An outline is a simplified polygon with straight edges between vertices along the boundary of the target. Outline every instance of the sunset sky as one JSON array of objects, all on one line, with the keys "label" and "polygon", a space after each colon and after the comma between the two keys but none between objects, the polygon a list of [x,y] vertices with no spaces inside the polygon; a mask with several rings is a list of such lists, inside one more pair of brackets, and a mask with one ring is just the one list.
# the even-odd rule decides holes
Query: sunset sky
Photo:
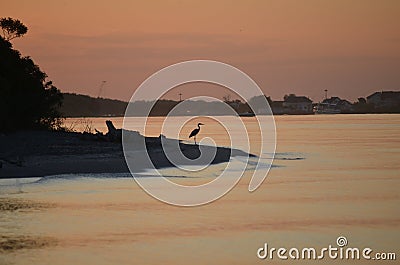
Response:
[{"label": "sunset sky", "polygon": [[[324,94],[323,90],[328,88],[330,96],[338,96],[353,100],[380,90],[400,90],[400,1],[337,0],[333,1],[235,1],[231,0],[205,1],[137,1],[125,0],[103,1],[99,0],[71,1],[37,0],[15,1],[1,1],[0,6],[0,17],[11,17],[21,20],[29,29],[28,34],[22,38],[13,40],[14,47],[35,60],[60,90],[97,96],[102,80],[107,81],[101,93],[102,97],[129,100],[133,92],[149,75],[166,66],[185,60],[202,59],[216,60],[231,64],[245,72],[256,81],[266,94],[277,100],[289,93],[309,96],[315,101],[321,100]],[[185,98],[195,94],[190,88],[182,92]]]}]

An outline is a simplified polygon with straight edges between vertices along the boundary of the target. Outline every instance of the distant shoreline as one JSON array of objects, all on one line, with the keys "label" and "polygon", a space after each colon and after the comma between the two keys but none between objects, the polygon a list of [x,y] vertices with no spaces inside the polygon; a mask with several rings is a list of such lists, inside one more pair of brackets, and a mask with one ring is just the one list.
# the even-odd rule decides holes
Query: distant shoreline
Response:
[{"label": "distant shoreline", "polygon": [[[249,104],[259,101],[261,97],[263,102],[268,101],[271,110],[274,115],[312,115],[316,112],[327,112],[331,114],[379,114],[400,113],[400,91],[387,91],[385,92],[377,92],[366,98],[359,98],[359,101],[352,103],[344,99],[337,97],[326,98],[320,102],[314,102],[306,96],[297,96],[293,94],[286,95],[283,101],[275,101],[265,95],[255,97],[249,100],[249,103],[238,100],[216,101],[211,102],[187,99],[182,101],[167,99],[160,99],[156,101],[138,101],[128,102],[119,100],[104,98],[96,98],[85,95],[69,93],[63,93],[63,104],[60,110],[65,117],[115,117],[124,116],[126,110],[129,105],[135,108],[135,117],[152,116],[159,117],[166,116],[179,104],[190,105],[189,109],[181,108],[182,112],[173,112],[178,115],[184,115],[192,113],[196,113],[196,115],[207,115],[207,111],[219,104],[224,103],[228,105],[239,114],[254,113]],[[211,115],[216,116],[225,112],[219,112],[216,108]],[[265,110],[257,110],[257,115],[268,112]],[[146,109],[151,109],[149,116]],[[190,113],[186,112],[188,109]]]},{"label": "distant shoreline", "polygon": [[[323,116],[328,116],[335,115],[333,116],[348,115],[379,115],[383,114],[387,115],[391,114],[395,115],[400,113],[382,112],[378,112],[376,113],[347,113],[327,114],[273,114],[273,116],[302,116],[300,115],[308,116],[312,115]],[[122,118],[126,117],[123,115],[119,115],[111,116],[113,115],[110,115],[106,116],[66,116],[62,118],[69,118],[67,119],[74,118]],[[147,116],[150,117],[169,117],[166,115],[150,115],[152,116]],[[189,116],[191,115],[174,115],[177,117],[184,117]],[[256,116],[268,116],[270,115],[262,114],[257,114]],[[137,118],[144,117],[148,117],[146,116],[126,116],[129,117],[139,117]],[[215,116],[234,116],[232,115],[212,115]],[[255,116],[250,117],[241,116],[243,117],[240,118],[251,118]]]}]

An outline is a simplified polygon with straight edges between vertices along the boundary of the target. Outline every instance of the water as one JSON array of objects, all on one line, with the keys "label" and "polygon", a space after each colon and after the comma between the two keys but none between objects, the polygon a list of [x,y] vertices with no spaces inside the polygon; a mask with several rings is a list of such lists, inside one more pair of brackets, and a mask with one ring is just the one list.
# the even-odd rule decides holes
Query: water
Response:
[{"label": "water", "polygon": [[[369,247],[377,251],[397,252],[399,248],[400,202],[399,188],[400,128],[400,115],[318,115],[314,116],[276,116],[277,136],[277,153],[271,170],[266,180],[259,189],[252,193],[247,192],[249,177],[247,173],[236,187],[224,197],[208,205],[190,208],[175,207],[161,203],[145,194],[130,177],[124,174],[68,175],[29,180],[20,180],[17,186],[12,180],[0,181],[0,247],[0,264],[222,264],[288,264],[292,261],[259,260],[255,252],[267,242],[271,247],[312,247],[319,248],[336,244],[336,238],[341,235],[346,236],[350,247]],[[183,174],[175,169],[163,169],[163,174],[170,176],[174,182],[196,183],[209,181],[225,167],[220,163],[192,178],[178,178]],[[209,123],[202,133],[212,133],[213,140],[219,145],[228,145],[225,132],[216,125]],[[147,134],[158,136],[162,119],[155,117]],[[94,118],[91,126],[106,131],[103,118]],[[347,264],[371,264],[371,261],[346,261]],[[254,128],[254,120],[245,118],[247,128]],[[121,127],[121,118],[112,118],[116,128]],[[189,125],[182,134],[183,139],[193,126]],[[318,261],[296,261],[303,264],[312,264]],[[332,260],[326,259],[318,263],[332,264]],[[15,249],[4,250],[6,243]],[[254,149],[256,141],[251,143]],[[240,164],[240,157],[235,162]]]}]

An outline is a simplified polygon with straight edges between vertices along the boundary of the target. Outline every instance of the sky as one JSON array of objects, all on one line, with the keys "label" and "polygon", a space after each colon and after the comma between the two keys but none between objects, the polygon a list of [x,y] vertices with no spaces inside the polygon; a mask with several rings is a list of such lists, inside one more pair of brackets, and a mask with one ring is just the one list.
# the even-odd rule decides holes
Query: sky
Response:
[{"label": "sky", "polygon": [[[61,91],[85,94],[124,100],[129,100],[137,87],[153,73],[169,65],[188,60],[200,59],[215,60],[233,65],[249,75],[269,97],[275,100],[281,100],[285,94],[293,93],[308,96],[316,102],[322,99],[327,88],[329,96],[337,96],[354,101],[359,97],[365,97],[376,91],[387,90],[400,90],[400,1],[394,0],[316,0],[236,1],[232,0],[200,1],[167,0],[151,1],[116,0],[112,1],[92,0],[78,1],[30,0],[0,1],[0,17],[10,17],[21,20],[29,29],[27,35],[11,42],[25,56],[31,56]],[[210,88],[206,86],[188,86],[174,92],[182,94],[182,98],[188,98]],[[227,92],[217,90],[216,97],[222,97]]]}]

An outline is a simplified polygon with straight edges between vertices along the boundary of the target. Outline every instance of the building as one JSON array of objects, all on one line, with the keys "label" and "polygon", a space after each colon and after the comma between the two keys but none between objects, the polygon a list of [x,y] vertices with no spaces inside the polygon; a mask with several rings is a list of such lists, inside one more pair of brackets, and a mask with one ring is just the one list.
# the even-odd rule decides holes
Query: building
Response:
[{"label": "building", "polygon": [[367,97],[367,104],[369,104],[373,105],[375,109],[379,110],[398,109],[400,108],[400,91],[383,91],[381,92],[376,92]]},{"label": "building", "polygon": [[271,107],[271,109],[274,115],[278,115],[285,114],[285,110],[283,106],[283,101],[272,101],[270,105]]},{"label": "building", "polygon": [[296,96],[295,94],[291,94],[289,95],[285,95],[284,100],[282,104],[284,111],[285,114],[313,114],[312,101],[308,97],[302,96]]},{"label": "building", "polygon": [[314,110],[314,111],[324,113],[351,113],[353,110],[353,105],[349,101],[342,99],[338,97],[333,97],[325,99],[322,102],[317,104],[315,109]]}]

